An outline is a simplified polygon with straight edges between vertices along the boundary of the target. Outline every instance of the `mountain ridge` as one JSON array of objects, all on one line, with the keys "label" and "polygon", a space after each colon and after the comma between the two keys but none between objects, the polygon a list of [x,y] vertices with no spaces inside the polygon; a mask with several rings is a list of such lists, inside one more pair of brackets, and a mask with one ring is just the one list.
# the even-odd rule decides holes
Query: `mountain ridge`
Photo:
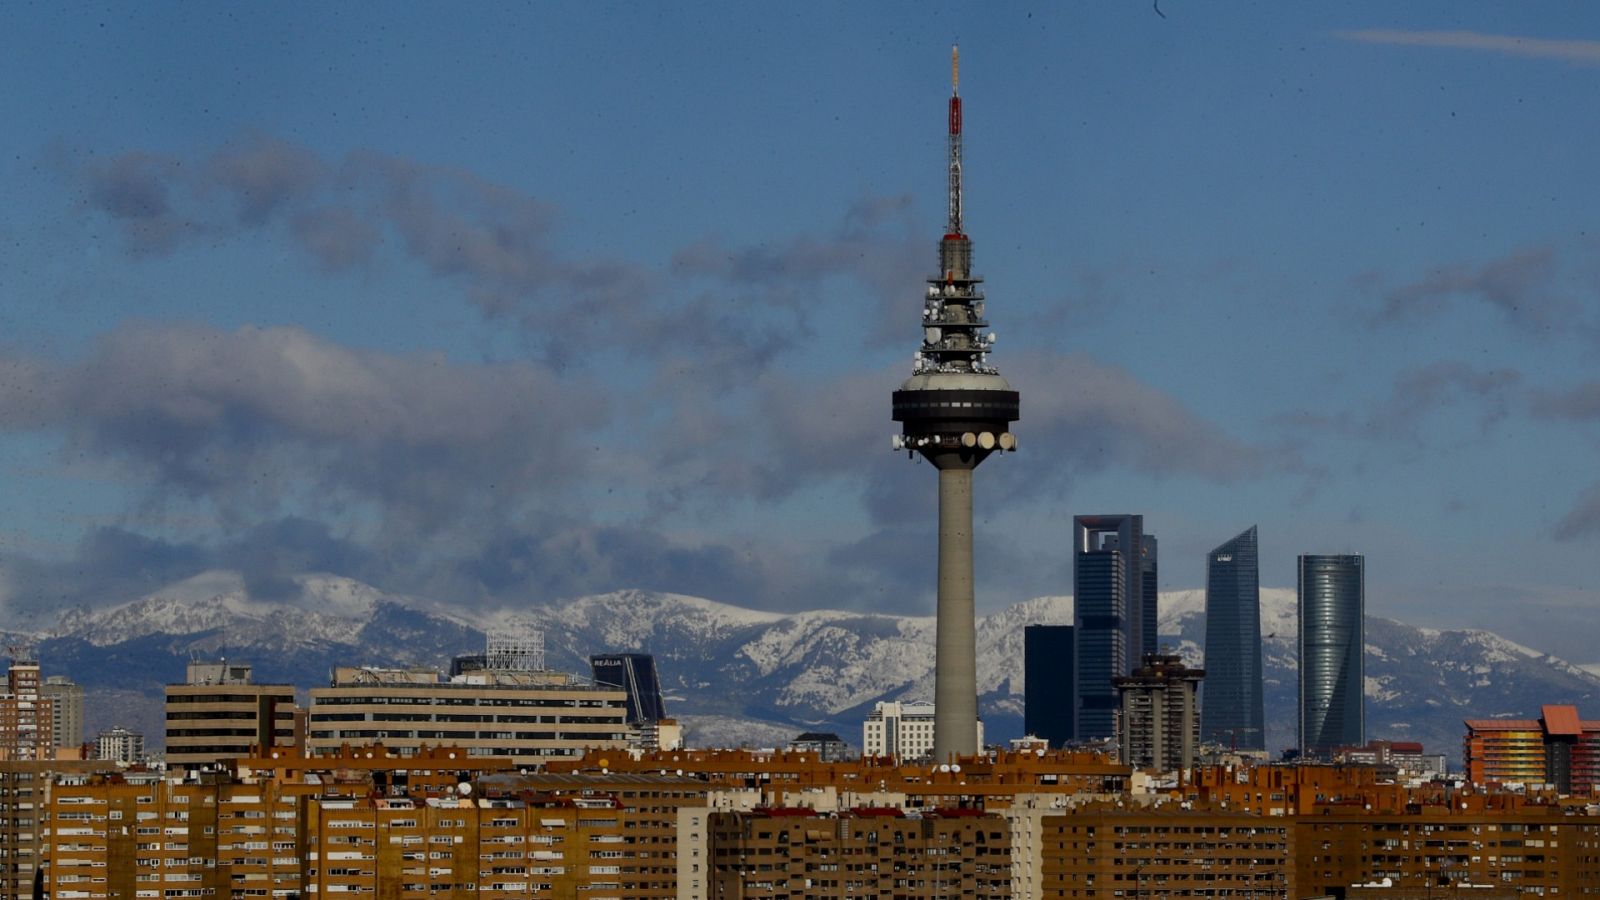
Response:
[{"label": "mountain ridge", "polygon": [[[141,725],[151,745],[159,744],[161,686],[181,679],[188,658],[223,655],[253,662],[258,680],[291,682],[303,689],[322,683],[332,665],[447,665],[452,654],[482,651],[485,632],[532,621],[543,631],[551,667],[586,673],[588,655],[603,652],[651,652],[656,656],[671,711],[685,721],[696,744],[727,745],[752,740],[764,743],[785,730],[837,730],[848,742],[859,742],[860,719],[875,701],[932,697],[934,617],[836,610],[776,613],[675,593],[627,589],[519,609],[471,610],[425,598],[391,593],[333,573],[303,573],[276,599],[256,598],[238,572],[204,572],[130,601],[98,610],[70,610],[48,632],[20,636],[36,643],[47,674],[68,673],[91,691],[86,726]],[[1367,621],[1368,736],[1421,740],[1436,752],[1459,753],[1462,717],[1533,716],[1542,702],[1592,703],[1600,694],[1597,674],[1485,631],[1422,628],[1371,615]],[[978,618],[977,631],[979,700],[991,741],[1021,734],[1025,683],[1022,667],[1024,625],[1072,623],[1072,598],[1051,595],[1025,600]],[[1269,749],[1292,746],[1296,663],[1294,591],[1270,588],[1261,591]],[[1161,595],[1161,639],[1196,665],[1203,665],[1203,591],[1189,589]]]}]

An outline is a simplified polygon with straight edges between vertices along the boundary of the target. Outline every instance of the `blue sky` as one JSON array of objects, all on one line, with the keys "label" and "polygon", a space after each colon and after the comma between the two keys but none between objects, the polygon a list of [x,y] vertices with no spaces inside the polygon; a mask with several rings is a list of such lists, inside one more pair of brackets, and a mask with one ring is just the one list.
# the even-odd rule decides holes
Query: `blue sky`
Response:
[{"label": "blue sky", "polygon": [[62,606],[119,602],[212,565],[240,568],[267,594],[298,570],[329,569],[396,590],[491,606],[635,586],[766,607],[931,611],[933,472],[889,452],[888,394],[909,371],[924,277],[943,226],[943,121],[949,43],[961,42],[967,131],[967,219],[1000,341],[993,359],[1022,392],[1021,453],[985,465],[978,480],[980,606],[1070,591],[1069,526],[1073,513],[1138,511],[1161,540],[1163,589],[1200,586],[1205,551],[1252,523],[1260,525],[1265,585],[1290,586],[1297,552],[1367,553],[1369,610],[1425,625],[1486,627],[1580,662],[1591,662],[1600,528],[1600,260],[1594,231],[1600,12],[1582,3],[1210,4],[1165,0],[1162,17],[1144,3],[971,7],[920,4],[446,7],[7,5],[0,16],[0,441],[0,594],[7,622],[47,624]]}]

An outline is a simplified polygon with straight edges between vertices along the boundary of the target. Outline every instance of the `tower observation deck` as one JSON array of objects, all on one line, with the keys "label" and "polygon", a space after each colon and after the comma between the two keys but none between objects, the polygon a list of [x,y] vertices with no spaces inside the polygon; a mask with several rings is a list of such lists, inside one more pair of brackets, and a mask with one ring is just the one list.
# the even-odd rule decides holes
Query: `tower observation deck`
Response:
[{"label": "tower observation deck", "polygon": [[949,209],[946,231],[939,243],[939,273],[929,278],[921,313],[923,341],[914,356],[913,373],[892,396],[892,416],[902,427],[891,443],[895,449],[923,455],[939,471],[939,533],[935,699],[935,758],[943,762],[953,754],[976,754],[977,719],[972,551],[972,470],[992,453],[1017,449],[1010,425],[1019,418],[1019,396],[988,360],[996,338],[987,329],[982,279],[972,273],[971,241],[964,232],[962,200],[962,107],[958,89],[958,56],[953,48],[948,147]]}]

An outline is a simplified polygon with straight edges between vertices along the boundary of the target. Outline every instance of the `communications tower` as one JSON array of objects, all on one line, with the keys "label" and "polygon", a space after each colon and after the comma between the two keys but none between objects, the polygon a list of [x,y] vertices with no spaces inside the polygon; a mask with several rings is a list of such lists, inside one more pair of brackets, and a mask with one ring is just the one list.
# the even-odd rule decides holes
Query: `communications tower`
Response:
[{"label": "communications tower", "polygon": [[934,754],[937,761],[978,752],[975,657],[975,618],[972,555],[972,470],[994,451],[1015,451],[1016,441],[1008,426],[1019,418],[1019,395],[987,360],[996,336],[987,330],[981,281],[971,270],[971,241],[964,232],[962,218],[962,112],[957,49],[952,47],[952,87],[948,117],[948,222],[939,246],[939,274],[929,279],[921,316],[923,336],[920,350],[914,354],[913,374],[893,394],[893,418],[903,429],[894,439],[893,448],[923,455],[939,472],[939,512]]}]

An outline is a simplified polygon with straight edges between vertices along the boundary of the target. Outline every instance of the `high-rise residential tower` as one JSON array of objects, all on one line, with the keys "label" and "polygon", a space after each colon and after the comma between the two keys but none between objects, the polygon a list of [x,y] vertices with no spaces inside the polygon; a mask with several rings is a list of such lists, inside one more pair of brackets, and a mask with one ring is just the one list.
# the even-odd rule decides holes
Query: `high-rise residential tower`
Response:
[{"label": "high-rise residential tower", "polygon": [[51,734],[53,747],[57,751],[77,751],[84,740],[83,728],[84,688],[62,675],[47,676],[39,690],[40,696],[50,700],[52,704]]},{"label": "high-rise residential tower", "polygon": [[31,647],[12,647],[13,658],[7,673],[6,690],[0,694],[0,760],[48,760],[55,756],[52,732],[54,703],[40,693],[41,678],[39,662]]},{"label": "high-rise residential tower", "polygon": [[1175,654],[1149,653],[1133,674],[1114,678],[1114,684],[1121,696],[1122,712],[1118,735],[1121,762],[1142,769],[1172,770],[1192,767],[1195,763],[1200,736],[1200,720],[1197,699],[1199,687],[1207,672],[1183,665],[1181,657]]},{"label": "high-rise residential tower", "polygon": [[1257,750],[1265,749],[1263,684],[1257,527],[1252,526],[1211,551],[1206,558],[1205,653],[1207,674],[1202,691],[1202,739],[1231,748]]},{"label": "high-rise residential tower", "polygon": [[972,243],[964,232],[962,204],[962,109],[954,50],[952,56],[952,90],[948,110],[948,222],[939,246],[939,273],[929,279],[921,314],[922,343],[914,358],[913,373],[892,396],[892,416],[903,428],[893,439],[893,448],[923,455],[938,471],[939,486],[934,758],[943,760],[954,754],[975,754],[979,748],[976,692],[974,583],[972,563],[972,472],[991,452],[1015,450],[1016,442],[1009,425],[1019,418],[1019,396],[987,359],[996,337],[988,329],[981,280],[972,271]]},{"label": "high-rise residential tower", "polygon": [[1024,631],[1025,733],[1046,740],[1052,748],[1059,748],[1074,738],[1072,711],[1075,694],[1074,683],[1076,668],[1074,663],[1072,626],[1035,624],[1026,626]]},{"label": "high-rise residential tower", "polygon": [[1301,753],[1317,758],[1329,758],[1339,747],[1364,744],[1364,558],[1359,555],[1301,555],[1298,560],[1299,658],[1299,740]]},{"label": "high-rise residential tower", "polygon": [[1074,516],[1074,626],[1076,674],[1075,737],[1083,741],[1115,737],[1115,718],[1121,702],[1111,679],[1132,673],[1145,653],[1156,650],[1156,540],[1144,532],[1141,514]]}]

